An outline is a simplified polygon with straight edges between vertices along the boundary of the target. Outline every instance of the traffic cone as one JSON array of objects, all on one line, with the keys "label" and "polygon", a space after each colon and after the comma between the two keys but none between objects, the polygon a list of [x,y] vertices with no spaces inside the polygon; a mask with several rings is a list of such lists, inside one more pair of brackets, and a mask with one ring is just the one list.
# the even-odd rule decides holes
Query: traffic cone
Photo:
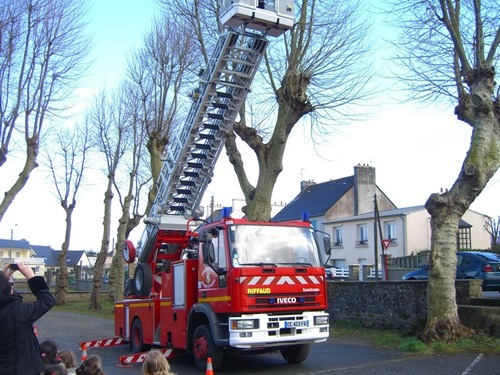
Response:
[{"label": "traffic cone", "polygon": [[87,347],[85,343],[82,348],[82,354],[81,359],[82,363],[85,359],[87,359],[88,356],[87,351]]},{"label": "traffic cone", "polygon": [[212,364],[212,362],[211,357],[208,357],[207,360],[206,374],[204,375],[214,375]]}]

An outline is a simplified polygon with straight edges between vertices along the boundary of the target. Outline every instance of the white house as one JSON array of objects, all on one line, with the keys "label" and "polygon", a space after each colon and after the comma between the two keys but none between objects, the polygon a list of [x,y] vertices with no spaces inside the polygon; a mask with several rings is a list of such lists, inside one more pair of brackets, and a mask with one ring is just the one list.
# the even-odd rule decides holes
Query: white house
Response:
[{"label": "white house", "polygon": [[[430,216],[423,205],[398,209],[375,183],[375,168],[367,165],[354,166],[354,175],[318,184],[309,182],[303,183],[302,191],[274,217],[272,221],[280,221],[301,219],[303,211],[308,211],[311,222],[315,228],[330,233],[332,240],[332,253],[328,264],[339,268],[345,268],[352,264],[375,264],[375,241],[377,245],[377,259],[383,252],[392,257],[413,255],[421,251],[430,250]],[[483,226],[488,217],[469,209],[463,216],[458,229],[458,249],[490,249],[490,235]],[[375,226],[375,197],[379,214],[379,225]]]}]

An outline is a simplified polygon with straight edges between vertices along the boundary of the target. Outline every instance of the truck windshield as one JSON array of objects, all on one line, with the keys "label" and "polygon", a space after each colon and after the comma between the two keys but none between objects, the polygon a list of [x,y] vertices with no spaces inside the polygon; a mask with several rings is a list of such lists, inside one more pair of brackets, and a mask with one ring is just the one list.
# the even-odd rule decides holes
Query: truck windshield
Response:
[{"label": "truck windshield", "polygon": [[230,239],[231,243],[231,257],[234,266],[257,265],[282,265],[299,264],[316,267],[321,266],[317,246],[314,237],[312,229],[301,227],[245,225],[234,225],[229,228]]}]

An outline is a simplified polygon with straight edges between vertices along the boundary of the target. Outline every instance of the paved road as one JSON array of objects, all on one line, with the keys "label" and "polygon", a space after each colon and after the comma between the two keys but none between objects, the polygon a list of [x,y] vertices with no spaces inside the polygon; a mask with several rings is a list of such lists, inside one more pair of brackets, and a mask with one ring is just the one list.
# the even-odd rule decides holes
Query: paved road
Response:
[{"label": "paved road", "polygon": [[[397,374],[414,375],[427,374],[454,375],[487,375],[500,374],[500,355],[484,355],[477,353],[448,356],[434,356],[430,357],[414,356],[394,350],[382,349],[375,347],[365,340],[355,339],[333,339],[313,346],[309,357],[303,364],[291,365],[284,361],[279,354],[270,354],[255,356],[244,356],[225,359],[223,367],[214,374],[233,374],[244,375],[248,374],[271,375],[322,375],[326,374],[359,375],[388,375]],[[60,347],[73,349],[80,358],[79,343],[81,341],[113,337],[113,321],[52,310],[37,323],[39,341],[50,338],[56,341]],[[103,359],[106,375],[133,374],[139,375],[141,371],[140,366],[125,368],[116,367],[118,357],[130,353],[127,345],[111,348],[89,350],[88,354],[97,354]],[[189,356],[170,360],[172,368],[178,375],[187,374],[199,374]]]}]

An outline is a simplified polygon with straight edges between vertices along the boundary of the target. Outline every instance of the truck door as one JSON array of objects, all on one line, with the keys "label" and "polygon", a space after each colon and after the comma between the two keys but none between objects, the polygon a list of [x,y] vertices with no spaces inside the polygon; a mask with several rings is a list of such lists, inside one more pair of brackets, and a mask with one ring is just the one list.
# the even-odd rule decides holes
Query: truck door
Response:
[{"label": "truck door", "polygon": [[227,257],[225,240],[223,231],[212,231],[205,241],[201,245],[201,251],[202,255],[199,259],[200,264],[199,269],[199,302],[207,302],[217,304],[221,304],[216,310],[224,309],[227,304],[229,296],[227,288]]}]

